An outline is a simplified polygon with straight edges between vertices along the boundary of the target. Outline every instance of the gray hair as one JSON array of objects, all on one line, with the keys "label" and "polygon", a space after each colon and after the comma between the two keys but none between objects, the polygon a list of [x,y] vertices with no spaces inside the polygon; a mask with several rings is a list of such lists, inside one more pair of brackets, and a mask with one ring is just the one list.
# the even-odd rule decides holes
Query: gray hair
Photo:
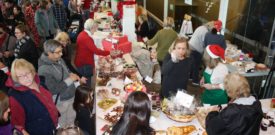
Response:
[{"label": "gray hair", "polygon": [[84,25],[84,29],[90,31],[93,26],[98,24],[92,19],[89,19],[85,21]]},{"label": "gray hair", "polygon": [[45,55],[46,55],[50,52],[53,53],[54,52],[56,48],[61,47],[62,47],[62,44],[55,40],[51,39],[46,41],[45,41],[43,45]]}]

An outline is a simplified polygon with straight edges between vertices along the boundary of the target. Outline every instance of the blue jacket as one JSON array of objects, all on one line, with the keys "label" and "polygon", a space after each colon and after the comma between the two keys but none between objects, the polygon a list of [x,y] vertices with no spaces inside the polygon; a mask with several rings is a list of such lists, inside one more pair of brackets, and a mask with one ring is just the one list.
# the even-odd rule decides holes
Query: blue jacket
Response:
[{"label": "blue jacket", "polygon": [[[44,13],[45,10],[39,9],[35,12],[35,25],[36,25],[39,36],[44,37],[49,37],[50,35],[51,34],[56,34],[57,30],[58,28],[59,30],[59,27],[52,10],[50,9],[46,10],[46,12],[48,16],[48,19]],[[50,30],[51,33],[49,33]]]}]

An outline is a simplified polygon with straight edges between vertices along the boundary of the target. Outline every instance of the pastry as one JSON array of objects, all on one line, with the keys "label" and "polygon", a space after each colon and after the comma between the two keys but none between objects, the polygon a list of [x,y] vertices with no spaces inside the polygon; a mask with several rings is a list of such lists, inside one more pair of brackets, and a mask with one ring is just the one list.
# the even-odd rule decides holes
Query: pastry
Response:
[{"label": "pastry", "polygon": [[106,110],[107,109],[114,105],[117,101],[117,99],[109,98],[105,98],[107,99],[102,99],[99,103],[98,101],[98,106],[101,108]]},{"label": "pastry", "polygon": [[167,135],[188,135],[197,129],[196,128],[194,125],[189,125],[187,126],[177,127],[173,126],[168,128]]}]

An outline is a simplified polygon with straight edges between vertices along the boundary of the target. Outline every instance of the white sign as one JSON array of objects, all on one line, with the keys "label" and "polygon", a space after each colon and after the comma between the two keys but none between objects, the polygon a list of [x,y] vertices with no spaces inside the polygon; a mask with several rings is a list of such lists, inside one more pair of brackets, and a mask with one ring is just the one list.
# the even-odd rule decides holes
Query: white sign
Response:
[{"label": "white sign", "polygon": [[187,108],[190,108],[191,104],[192,105],[194,98],[194,97],[181,91],[178,91],[176,95],[175,100],[178,104],[183,106]]},{"label": "white sign", "polygon": [[185,4],[193,5],[192,4],[192,0],[185,0]]}]

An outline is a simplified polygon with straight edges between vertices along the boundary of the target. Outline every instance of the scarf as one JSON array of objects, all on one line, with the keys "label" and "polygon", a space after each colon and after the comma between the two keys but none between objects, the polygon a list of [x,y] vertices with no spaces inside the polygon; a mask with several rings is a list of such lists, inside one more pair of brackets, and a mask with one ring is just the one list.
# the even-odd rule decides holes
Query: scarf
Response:
[{"label": "scarf", "polygon": [[15,51],[14,49],[14,53],[15,59],[16,57],[17,59],[20,52],[20,48],[23,47],[21,46],[25,44],[30,40],[32,39],[28,36],[27,36],[23,37],[23,38],[18,40],[16,44]]}]

